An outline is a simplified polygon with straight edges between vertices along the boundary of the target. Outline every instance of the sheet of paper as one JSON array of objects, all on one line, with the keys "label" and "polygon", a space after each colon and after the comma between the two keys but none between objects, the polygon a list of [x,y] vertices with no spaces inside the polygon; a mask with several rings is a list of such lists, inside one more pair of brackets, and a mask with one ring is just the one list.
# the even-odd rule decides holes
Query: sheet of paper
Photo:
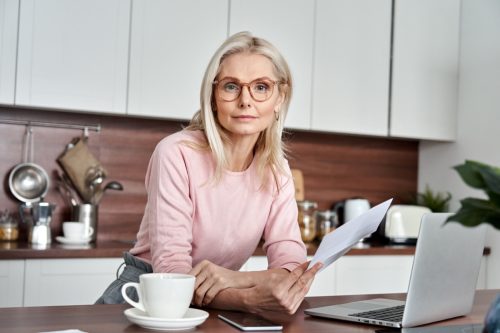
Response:
[{"label": "sheet of paper", "polygon": [[344,254],[363,238],[368,236],[377,230],[378,227],[386,213],[393,199],[392,198],[372,208],[363,214],[342,225],[333,231],[325,235],[309,265],[309,269],[317,262],[322,262],[324,265],[321,271],[328,266]]}]

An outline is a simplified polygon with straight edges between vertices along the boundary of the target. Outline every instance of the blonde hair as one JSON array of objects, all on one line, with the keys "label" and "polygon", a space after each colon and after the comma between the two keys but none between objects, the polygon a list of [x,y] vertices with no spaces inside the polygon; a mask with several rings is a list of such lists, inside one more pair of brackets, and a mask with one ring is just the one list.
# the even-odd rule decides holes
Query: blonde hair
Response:
[{"label": "blonde hair", "polygon": [[276,48],[266,40],[253,36],[248,32],[240,32],[231,36],[220,46],[211,59],[208,65],[202,82],[200,98],[201,108],[193,117],[189,125],[186,129],[191,130],[202,130],[205,135],[207,142],[204,148],[210,149],[216,163],[215,179],[219,180],[222,176],[223,169],[228,166],[227,154],[224,148],[224,143],[230,143],[229,139],[214,113],[215,105],[213,90],[213,83],[220,71],[223,60],[231,55],[241,53],[248,53],[262,55],[268,58],[272,63],[277,77],[279,93],[284,97],[281,107],[277,112],[277,120],[273,121],[272,125],[259,134],[254,150],[258,174],[261,178],[263,186],[267,180],[267,169],[269,168],[279,189],[278,173],[286,174],[285,159],[285,153],[286,149],[282,141],[282,135],[285,121],[292,93],[292,79],[288,64],[284,58]]}]

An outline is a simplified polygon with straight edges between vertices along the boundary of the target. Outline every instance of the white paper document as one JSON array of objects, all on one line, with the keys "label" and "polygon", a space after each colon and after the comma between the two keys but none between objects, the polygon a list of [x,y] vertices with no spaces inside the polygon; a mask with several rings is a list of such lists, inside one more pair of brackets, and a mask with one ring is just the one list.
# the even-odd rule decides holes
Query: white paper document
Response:
[{"label": "white paper document", "polygon": [[387,211],[393,199],[392,198],[374,207],[361,215],[349,221],[333,231],[325,235],[310,263],[309,269],[316,263],[321,261],[324,265],[320,271],[324,269],[344,254],[363,238],[368,236],[376,231]]}]

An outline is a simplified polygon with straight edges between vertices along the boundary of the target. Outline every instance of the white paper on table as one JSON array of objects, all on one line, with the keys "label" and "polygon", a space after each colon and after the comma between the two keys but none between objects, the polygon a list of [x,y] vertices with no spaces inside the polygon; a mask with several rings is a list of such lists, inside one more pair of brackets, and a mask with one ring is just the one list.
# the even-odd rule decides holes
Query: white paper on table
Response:
[{"label": "white paper on table", "polygon": [[318,262],[322,262],[323,266],[320,271],[324,269],[348,251],[362,239],[376,231],[387,211],[393,199],[392,198],[374,207],[361,215],[349,221],[333,231],[325,235],[309,265],[308,269]]}]

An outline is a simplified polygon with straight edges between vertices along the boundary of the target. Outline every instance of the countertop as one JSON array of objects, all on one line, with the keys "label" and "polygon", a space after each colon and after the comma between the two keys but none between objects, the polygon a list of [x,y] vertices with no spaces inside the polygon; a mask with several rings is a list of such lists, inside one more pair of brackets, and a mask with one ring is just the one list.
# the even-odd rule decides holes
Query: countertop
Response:
[{"label": "countertop", "polygon": [[[0,309],[0,320],[3,332],[16,333],[64,330],[72,328],[88,332],[112,333],[127,332],[153,332],[128,321],[123,312],[131,306],[127,304],[109,305],[54,306],[44,307],[28,307],[6,308]],[[304,309],[380,297],[405,300],[406,294],[381,294],[377,295],[364,295],[307,297],[293,316],[269,311],[262,315],[267,319],[283,325],[283,332],[309,332],[314,333],[318,332],[371,333],[382,327],[312,317],[305,314]],[[433,328],[447,326],[463,325],[470,330],[473,324],[482,324],[487,310],[491,303],[498,294],[499,290],[481,290],[476,292],[471,312],[465,316],[437,322],[424,327],[425,331],[440,332],[444,331],[439,329],[428,329],[429,326]],[[216,317],[221,311],[213,309],[206,309],[210,317],[198,327],[189,332],[206,332],[229,333],[241,332]],[[387,328],[386,331],[399,332],[399,330],[391,330]]]},{"label": "countertop", "polygon": [[[85,245],[68,245],[60,244],[56,241],[44,248],[37,247],[25,242],[0,242],[0,260],[27,259],[44,259],[67,258],[97,258],[122,257],[124,251],[128,251],[133,245],[133,241],[120,241],[99,241],[96,243]],[[376,245],[360,244],[351,249],[346,255],[413,255],[415,251],[415,246],[393,245],[386,245],[382,244]],[[308,255],[313,256],[317,249],[318,243],[306,243]],[[255,251],[253,256],[266,256],[260,244]],[[488,255],[490,252],[489,248],[485,248],[484,254]]]}]

